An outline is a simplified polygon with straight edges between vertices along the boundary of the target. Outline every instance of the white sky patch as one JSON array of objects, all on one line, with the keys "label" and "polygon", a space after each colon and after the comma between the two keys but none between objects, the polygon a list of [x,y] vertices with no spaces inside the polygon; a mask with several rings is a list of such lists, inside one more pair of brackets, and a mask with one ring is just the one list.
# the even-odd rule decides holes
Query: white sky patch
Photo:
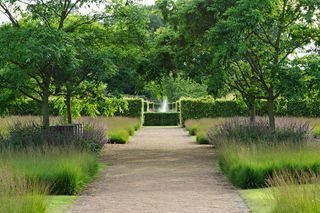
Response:
[{"label": "white sky patch", "polygon": [[[155,0],[140,0],[139,2],[142,4],[146,5],[150,6],[148,5],[153,5],[155,4]],[[0,24],[6,22],[8,22],[8,18],[2,13],[0,11]],[[87,13],[88,9],[86,8],[82,8],[84,9],[80,10],[81,12],[86,13]],[[100,10],[96,7],[94,7],[90,9],[92,10],[90,11],[98,11]]]}]

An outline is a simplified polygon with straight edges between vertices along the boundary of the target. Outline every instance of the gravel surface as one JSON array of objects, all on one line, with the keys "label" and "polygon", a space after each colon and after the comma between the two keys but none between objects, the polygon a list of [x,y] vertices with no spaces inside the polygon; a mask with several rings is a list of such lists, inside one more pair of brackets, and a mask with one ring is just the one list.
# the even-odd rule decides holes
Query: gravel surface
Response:
[{"label": "gravel surface", "polygon": [[96,213],[100,212],[113,213],[216,213],[225,212],[229,213],[250,212],[237,192],[215,168],[215,150],[209,145],[198,145],[182,128],[144,128],[134,136],[129,144],[125,145],[109,145],[104,151],[102,159],[109,166],[103,174],[82,193],[78,201],[69,211],[71,213]]}]

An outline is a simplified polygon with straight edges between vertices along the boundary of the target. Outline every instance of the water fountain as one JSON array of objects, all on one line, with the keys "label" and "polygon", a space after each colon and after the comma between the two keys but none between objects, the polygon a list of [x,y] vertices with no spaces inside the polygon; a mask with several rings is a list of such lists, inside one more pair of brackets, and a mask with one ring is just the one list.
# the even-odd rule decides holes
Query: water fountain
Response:
[{"label": "water fountain", "polygon": [[168,112],[169,110],[168,98],[166,97],[164,97],[162,102],[161,103],[160,108],[157,110],[160,112]]}]

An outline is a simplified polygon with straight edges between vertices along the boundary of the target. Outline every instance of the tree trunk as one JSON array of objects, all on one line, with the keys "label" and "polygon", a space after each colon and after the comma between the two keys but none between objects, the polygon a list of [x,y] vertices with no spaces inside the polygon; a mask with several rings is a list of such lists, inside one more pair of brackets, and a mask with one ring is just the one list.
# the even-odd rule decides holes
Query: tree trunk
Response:
[{"label": "tree trunk", "polygon": [[271,130],[275,130],[275,122],[274,107],[274,98],[270,97],[268,100],[268,114],[269,122],[269,126]]},{"label": "tree trunk", "polygon": [[43,127],[46,128],[48,128],[50,124],[49,111],[49,87],[44,86],[46,87],[43,90],[42,108],[42,114],[43,120],[42,118],[43,123]]},{"label": "tree trunk", "polygon": [[256,107],[254,102],[252,102],[249,104],[250,108],[249,106],[250,114],[250,122],[252,125],[255,124],[256,114]]},{"label": "tree trunk", "polygon": [[65,98],[66,105],[67,115],[67,120],[68,124],[72,124],[73,120],[72,122],[72,113],[71,98],[71,94],[68,90]]}]

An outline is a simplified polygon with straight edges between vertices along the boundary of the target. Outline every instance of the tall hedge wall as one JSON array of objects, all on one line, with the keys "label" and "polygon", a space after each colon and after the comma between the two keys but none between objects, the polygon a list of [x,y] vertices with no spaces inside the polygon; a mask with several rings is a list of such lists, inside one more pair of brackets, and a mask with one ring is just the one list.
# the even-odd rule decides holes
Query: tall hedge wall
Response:
[{"label": "tall hedge wall", "polygon": [[179,113],[175,112],[162,113],[160,112],[151,112],[149,113],[144,113],[144,126],[176,126],[180,124]]},{"label": "tall hedge wall", "polygon": [[246,115],[246,111],[243,106],[234,101],[215,101],[214,99],[210,98],[204,98],[200,99],[180,99],[180,107],[181,119],[182,125],[186,120],[190,119],[194,119],[212,117],[226,117],[239,116]]},{"label": "tall hedge wall", "polygon": [[[180,110],[181,114],[180,115],[182,124],[189,119],[195,119],[211,117],[226,117],[241,116],[245,116],[249,115],[249,110],[243,103],[231,100],[232,101],[216,101],[212,98],[207,97],[207,98],[194,99],[190,98],[183,98],[179,100]],[[283,99],[278,99],[275,103],[275,114],[279,116],[285,116],[308,117],[320,117],[320,104],[316,101],[311,102],[299,100],[295,101],[292,100],[290,101]],[[258,115],[267,115],[267,101],[261,101],[257,105],[256,110]]]},{"label": "tall hedge wall", "polygon": [[120,114],[121,116],[132,117],[136,117],[141,118],[143,117],[144,109],[144,100],[141,98],[125,98],[125,99],[128,103],[128,110]]}]

